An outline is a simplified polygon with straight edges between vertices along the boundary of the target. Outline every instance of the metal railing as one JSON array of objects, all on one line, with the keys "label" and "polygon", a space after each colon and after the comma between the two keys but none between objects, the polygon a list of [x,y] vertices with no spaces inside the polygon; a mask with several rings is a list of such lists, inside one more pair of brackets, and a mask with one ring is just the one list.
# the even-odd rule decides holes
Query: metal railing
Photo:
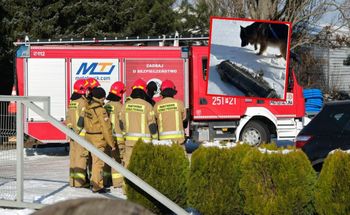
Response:
[{"label": "metal railing", "polygon": [[[24,117],[24,107],[29,108],[37,114],[74,140],[93,154],[98,157],[133,183],[172,211],[177,214],[188,214],[186,211],[148,184],[103,152],[99,150],[93,145],[78,135],[73,131],[69,129],[59,121],[49,115],[49,97],[30,97],[8,96],[0,96],[0,102],[6,103],[14,100],[17,104],[16,121],[16,173],[16,177],[12,176],[12,180],[16,181],[15,193],[16,193],[15,197],[0,200],[0,206],[32,208],[37,209],[46,205],[35,203],[23,202],[23,144],[24,140],[23,135]],[[44,110],[34,103],[39,102],[44,103]],[[2,176],[0,170],[0,180],[5,177]],[[15,168],[13,163],[11,168]],[[14,192],[12,188],[12,196]],[[0,169],[4,167],[0,167]]]},{"label": "metal railing", "polygon": [[0,102],[0,162],[2,171],[0,171],[0,199],[15,199],[16,195],[16,141],[15,143],[16,130],[15,125],[16,127],[16,116],[8,114],[8,110],[9,102]]},{"label": "metal railing", "polygon": [[[24,162],[23,164],[24,157],[23,153],[24,145],[24,105],[26,101],[43,103],[45,111],[48,112],[49,108],[49,97],[28,97],[6,96],[0,96],[1,109],[0,126],[0,138],[2,139],[1,148],[2,159],[0,168],[7,168],[6,171],[0,171],[0,178],[5,186],[5,190],[2,190],[0,197],[0,206],[24,208],[33,208],[37,209],[42,207],[45,205],[34,203],[30,203],[23,201],[24,185],[23,187]],[[12,102],[16,102],[16,111],[15,115],[9,114],[8,109],[8,105]],[[11,141],[11,137],[14,141]]]}]

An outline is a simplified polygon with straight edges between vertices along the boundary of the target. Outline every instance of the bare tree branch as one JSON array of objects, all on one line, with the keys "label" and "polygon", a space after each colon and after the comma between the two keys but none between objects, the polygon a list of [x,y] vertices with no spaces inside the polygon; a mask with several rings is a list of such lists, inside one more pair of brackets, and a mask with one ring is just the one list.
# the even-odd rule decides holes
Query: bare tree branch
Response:
[{"label": "bare tree branch", "polygon": [[281,20],[279,19],[283,16],[281,15],[284,15],[290,3],[289,0],[285,0],[287,1],[285,2],[281,11],[279,11],[275,18],[277,20]]}]

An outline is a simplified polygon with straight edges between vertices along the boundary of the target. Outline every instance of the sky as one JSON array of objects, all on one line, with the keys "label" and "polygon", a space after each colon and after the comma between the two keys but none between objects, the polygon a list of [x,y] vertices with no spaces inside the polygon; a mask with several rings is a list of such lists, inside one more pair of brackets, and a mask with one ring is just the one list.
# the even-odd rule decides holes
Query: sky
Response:
[{"label": "sky", "polygon": [[[320,21],[320,24],[327,24],[331,23],[336,19],[339,14],[339,11],[335,11],[334,9],[336,8],[332,7],[332,10],[327,11],[324,15]],[[339,4],[341,4],[346,1],[344,0],[331,0]]]}]

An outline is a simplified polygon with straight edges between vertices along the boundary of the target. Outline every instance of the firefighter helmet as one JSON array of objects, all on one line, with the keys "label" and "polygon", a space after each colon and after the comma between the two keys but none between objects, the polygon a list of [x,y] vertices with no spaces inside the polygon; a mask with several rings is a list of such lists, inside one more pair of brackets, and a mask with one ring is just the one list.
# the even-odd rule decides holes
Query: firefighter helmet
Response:
[{"label": "firefighter helmet", "polygon": [[88,81],[85,79],[78,79],[74,84],[73,88],[73,92],[75,93],[84,95],[86,92],[88,84]]},{"label": "firefighter helmet", "polygon": [[94,97],[98,99],[101,99],[106,97],[106,93],[104,89],[100,87],[95,87],[94,90],[93,88],[91,93],[92,97]]},{"label": "firefighter helmet", "polygon": [[94,78],[91,77],[87,79],[88,83],[88,87],[91,89],[93,89],[97,87],[101,86],[99,82]]},{"label": "firefighter helmet", "polygon": [[123,82],[118,81],[116,82],[111,85],[110,92],[111,93],[117,96],[122,97],[122,96],[125,91],[125,84],[124,86]]},{"label": "firefighter helmet", "polygon": [[176,87],[174,83],[170,80],[164,80],[161,85],[161,91],[166,90],[164,89],[170,88],[174,90],[176,90]]},{"label": "firefighter helmet", "polygon": [[147,83],[146,85],[146,83],[143,79],[139,78],[141,79],[136,80],[133,85],[132,88],[133,89],[131,90],[138,89],[136,88],[141,89],[146,92]]}]

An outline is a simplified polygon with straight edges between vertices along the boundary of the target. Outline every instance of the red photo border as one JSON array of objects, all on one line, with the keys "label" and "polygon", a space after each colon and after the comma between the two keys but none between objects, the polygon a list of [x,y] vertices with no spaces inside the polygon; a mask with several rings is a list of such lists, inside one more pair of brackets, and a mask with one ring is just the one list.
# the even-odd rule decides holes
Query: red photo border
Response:
[{"label": "red photo border", "polygon": [[[273,20],[260,20],[245,18],[223,17],[215,16],[211,16],[210,19],[210,25],[208,49],[208,58],[207,67],[208,75],[207,73],[206,95],[209,96],[222,96],[227,97],[242,98],[257,99],[261,100],[262,99],[270,101],[286,101],[286,96],[288,84],[289,71],[290,57],[290,49],[292,30],[292,23],[290,22],[279,21]],[[210,55],[211,51],[212,29],[212,25],[213,19],[228,20],[248,21],[253,22],[260,22],[282,24],[287,24],[289,27],[287,46],[286,61],[286,76],[284,86],[284,95],[282,99],[276,98],[254,97],[243,96],[235,95],[212,94],[208,94],[210,71]]]}]

